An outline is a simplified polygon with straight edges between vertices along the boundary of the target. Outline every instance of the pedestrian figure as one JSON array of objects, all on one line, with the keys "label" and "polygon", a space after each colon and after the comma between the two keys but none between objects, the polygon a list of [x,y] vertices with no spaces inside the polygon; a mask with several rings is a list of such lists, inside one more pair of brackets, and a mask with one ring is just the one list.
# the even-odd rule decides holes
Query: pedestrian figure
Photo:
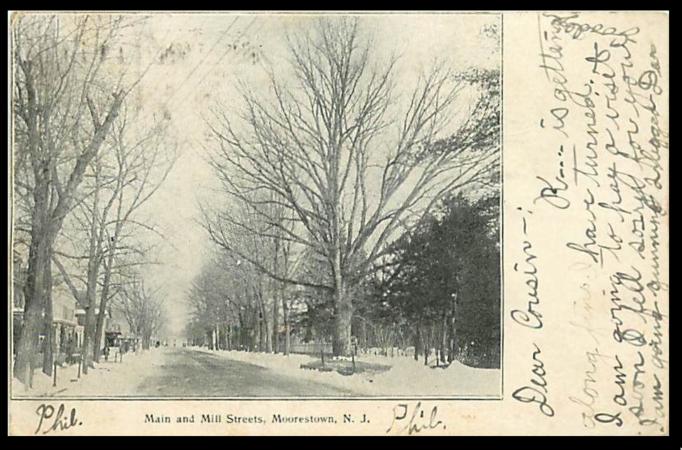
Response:
[{"label": "pedestrian figure", "polygon": [[74,358],[73,356],[75,352],[75,340],[73,334],[68,337],[66,348],[67,357],[67,361],[68,363],[72,363],[74,362]]}]

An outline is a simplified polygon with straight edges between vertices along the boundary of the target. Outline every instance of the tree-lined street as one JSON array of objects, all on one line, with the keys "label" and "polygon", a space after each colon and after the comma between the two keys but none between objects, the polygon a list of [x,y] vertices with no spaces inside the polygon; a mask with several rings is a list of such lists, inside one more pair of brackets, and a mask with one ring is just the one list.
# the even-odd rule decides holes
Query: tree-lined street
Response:
[{"label": "tree-lined street", "polygon": [[[432,392],[490,392],[500,365],[500,113],[499,16],[442,17],[439,30],[452,34],[452,43],[421,49],[405,32],[413,16],[309,15],[282,17],[275,15],[158,16],[106,14],[16,14],[12,25],[13,289],[12,338],[13,378],[34,390],[51,376],[82,370],[81,386],[95,389],[94,378],[109,395],[260,396],[359,395],[358,388],[398,394],[426,378]],[[469,52],[450,53],[465,38]],[[123,355],[124,362],[112,367],[111,354]],[[468,376],[481,376],[484,382],[469,384]]]},{"label": "tree-lined street", "polygon": [[178,398],[268,398],[331,397],[335,398],[418,395],[445,396],[461,395],[494,397],[499,395],[500,379],[499,371],[492,369],[474,369],[459,365],[436,371],[408,358],[373,357],[365,356],[363,366],[374,368],[354,375],[301,369],[301,365],[317,364],[316,357],[301,355],[279,355],[221,351],[195,347],[161,347],[127,354],[121,359],[113,356],[100,362],[86,374],[78,376],[76,366],[57,368],[56,387],[53,378],[40,374],[34,380],[34,389],[27,390],[15,380],[12,395],[16,397],[37,397]]}]

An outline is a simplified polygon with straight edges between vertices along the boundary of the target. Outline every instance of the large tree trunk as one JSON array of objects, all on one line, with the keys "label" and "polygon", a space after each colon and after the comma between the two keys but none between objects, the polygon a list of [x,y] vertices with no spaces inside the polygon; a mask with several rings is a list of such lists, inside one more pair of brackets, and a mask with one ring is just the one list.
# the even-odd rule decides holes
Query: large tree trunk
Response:
[{"label": "large tree trunk", "polygon": [[[334,324],[332,342],[333,356],[350,356],[351,350],[352,299],[346,275],[350,272],[345,269],[348,264],[342,264],[342,233],[343,227],[340,217],[340,202],[338,197],[339,171],[338,160],[332,158],[331,165],[330,190],[333,200],[331,218],[332,270],[334,290]],[[352,255],[346,255],[348,259]]]},{"label": "large tree trunk", "polygon": [[50,251],[50,263],[46,269],[44,276],[45,276],[45,285],[49,287],[46,293],[45,300],[45,313],[44,317],[45,337],[43,355],[43,360],[42,371],[49,376],[52,376],[55,346],[55,331],[53,325],[52,285],[51,256],[52,256]]},{"label": "large tree trunk", "polygon": [[[104,321],[106,312],[106,303],[105,298],[103,295],[100,301],[99,310],[96,318],[94,338],[95,342],[100,343],[102,342],[102,337],[104,333]],[[101,349],[99,344],[94,347],[94,361],[98,364],[101,354]]]},{"label": "large tree trunk", "polygon": [[82,355],[83,361],[83,373],[88,374],[88,367],[92,365],[93,348],[96,348],[97,344],[94,339],[95,317],[96,300],[95,295],[96,279],[92,284],[88,281],[86,311],[84,328],[83,351]]},{"label": "large tree trunk", "polygon": [[28,383],[30,379],[30,373],[32,370],[32,363],[34,356],[37,352],[37,346],[40,332],[43,322],[42,320],[43,306],[40,301],[41,295],[36,292],[43,291],[42,281],[41,286],[31,289],[27,286],[26,291],[33,291],[32,295],[35,300],[28,301],[29,298],[27,294],[21,333],[21,336],[18,343],[16,360],[14,368],[15,377],[24,383]]},{"label": "large tree trunk", "polygon": [[43,313],[52,286],[47,284],[49,278],[47,274],[51,267],[51,252],[54,236],[50,228],[50,218],[48,208],[49,182],[49,168],[46,163],[40,165],[34,170],[35,180],[35,186],[33,192],[34,203],[32,212],[31,241],[29,248],[29,254],[26,283],[24,287],[24,315],[20,338],[17,347],[17,355],[14,368],[14,375],[24,383],[29,383],[33,368],[33,360],[38,351],[39,334],[43,330],[44,322]]},{"label": "large tree trunk", "polygon": [[[98,235],[97,230],[97,217],[93,216],[91,219],[90,229],[89,256],[87,272],[86,305],[86,315],[84,327],[83,356],[83,373],[87,375],[94,353],[93,349],[99,346],[94,337],[95,325],[96,292],[99,269]],[[95,172],[95,188],[93,200],[93,211],[98,211],[99,195],[99,186],[98,182],[99,168]]]},{"label": "large tree trunk", "polygon": [[47,220],[47,213],[46,209],[41,210],[34,208],[34,220],[32,228],[26,283],[24,287],[24,296],[25,300],[23,321],[20,338],[17,347],[17,355],[14,368],[14,376],[26,384],[29,380],[29,374],[33,367],[33,359],[38,352],[38,342],[40,333],[43,329],[44,323],[43,315],[46,302],[49,297],[51,286],[46,284],[47,280],[46,274],[51,268],[51,251],[53,238],[46,224]]},{"label": "large tree trunk", "polygon": [[339,279],[335,293],[335,307],[333,337],[332,344],[334,356],[350,356],[351,352],[351,332],[352,308],[351,297],[341,281]]}]

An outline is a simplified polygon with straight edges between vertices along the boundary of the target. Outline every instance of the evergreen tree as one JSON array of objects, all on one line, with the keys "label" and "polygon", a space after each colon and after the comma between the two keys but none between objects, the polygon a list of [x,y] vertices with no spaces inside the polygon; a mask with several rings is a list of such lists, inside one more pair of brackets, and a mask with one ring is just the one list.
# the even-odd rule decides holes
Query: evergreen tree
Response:
[{"label": "evergreen tree", "polygon": [[499,197],[493,195],[474,200],[461,195],[446,198],[437,212],[424,219],[415,233],[404,236],[393,245],[392,263],[387,265],[385,280],[377,285],[374,307],[376,311],[390,309],[411,325],[416,348],[439,348],[442,361],[457,357],[469,365],[499,368],[500,309]]}]

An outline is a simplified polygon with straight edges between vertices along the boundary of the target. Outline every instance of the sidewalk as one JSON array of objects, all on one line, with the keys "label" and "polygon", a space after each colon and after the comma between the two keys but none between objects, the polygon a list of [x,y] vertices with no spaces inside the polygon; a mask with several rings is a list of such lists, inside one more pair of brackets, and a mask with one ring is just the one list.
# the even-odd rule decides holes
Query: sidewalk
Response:
[{"label": "sidewalk", "polygon": [[112,354],[108,361],[101,360],[94,368],[90,367],[87,375],[82,373],[79,379],[78,374],[78,363],[63,367],[57,367],[57,385],[53,387],[53,377],[48,376],[39,370],[34,370],[33,387],[27,391],[25,385],[15,378],[12,379],[12,387],[11,396],[16,397],[43,397],[76,396],[103,396],[134,395],[138,384],[163,363],[163,350],[158,348],[146,350],[141,350],[136,353],[131,352],[124,354],[122,362],[114,362]]}]

